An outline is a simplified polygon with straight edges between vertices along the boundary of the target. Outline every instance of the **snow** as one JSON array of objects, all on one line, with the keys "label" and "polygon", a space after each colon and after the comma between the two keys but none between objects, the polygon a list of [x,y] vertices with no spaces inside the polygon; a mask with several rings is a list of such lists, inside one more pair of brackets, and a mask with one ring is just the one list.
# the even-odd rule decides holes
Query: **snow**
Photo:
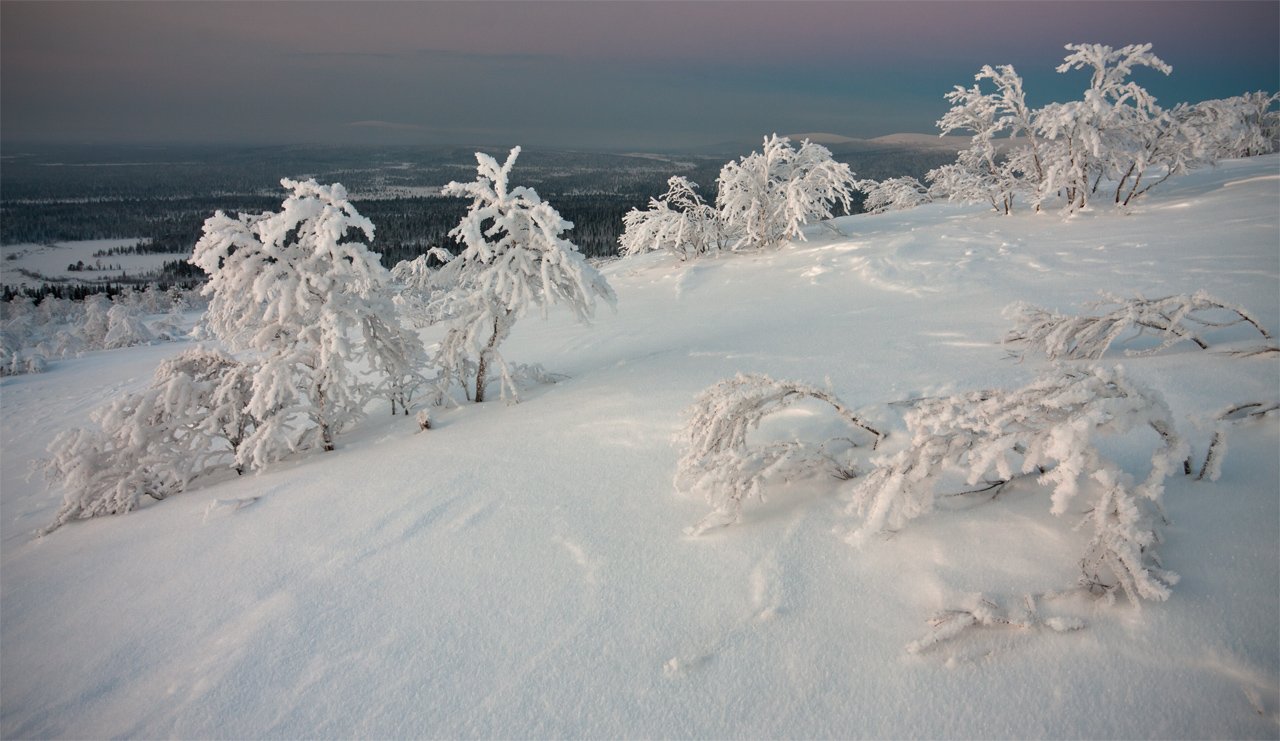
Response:
[{"label": "snow", "polygon": [[[1041,356],[1008,357],[1002,308],[1019,299],[1067,314],[1105,290],[1123,296],[1207,292],[1280,328],[1280,156],[1233,161],[1169,181],[1132,209],[1000,217],[980,207],[933,203],[907,212],[841,218],[778,250],[689,261],[651,252],[604,266],[619,305],[584,327],[566,310],[520,323],[502,348],[506,357],[570,377],[523,393],[521,401],[432,410],[431,431],[378,407],[330,453],[288,460],[255,476],[228,476],[124,516],[74,523],[41,540],[31,535],[56,512],[61,496],[23,478],[50,439],[114,395],[146,386],[157,363],[181,346],[135,347],[60,361],[48,373],[0,379],[0,664],[0,735],[7,737],[1265,737],[1280,736],[1280,433],[1275,416],[1235,425],[1217,483],[1175,475],[1167,482],[1164,566],[1182,576],[1166,603],[1104,605],[1077,596],[1037,601],[1042,623],[1023,628],[973,626],[949,641],[926,647],[930,616],[990,599],[1007,610],[1023,597],[1071,586],[1087,534],[1072,529],[1080,513],[1052,516],[1047,489],[1029,484],[919,518],[894,535],[847,546],[849,482],[814,479],[770,486],[767,502],[745,501],[741,523],[690,538],[681,531],[707,512],[702,498],[671,491],[683,412],[708,385],[743,371],[828,386],[876,427],[901,435],[899,399],[1025,385],[1049,366]],[[1182,343],[1154,357],[1130,358],[1115,348],[1102,360],[1161,393],[1200,462],[1222,408],[1276,397],[1280,376],[1275,355],[1241,359]],[[1141,479],[1152,442],[1109,448],[1107,456]],[[1220,349],[1256,344],[1256,334],[1227,332]],[[830,421],[796,414],[785,422],[801,433]]]},{"label": "snow", "polygon": [[[7,286],[37,286],[54,282],[108,282],[130,276],[136,277],[160,269],[167,262],[184,259],[188,256],[163,253],[114,255],[95,257],[93,253],[118,247],[133,247],[143,240],[138,239],[98,239],[44,244],[26,243],[0,246],[0,281]],[[100,264],[111,269],[76,271],[68,271],[67,266],[81,260],[90,267]]]}]

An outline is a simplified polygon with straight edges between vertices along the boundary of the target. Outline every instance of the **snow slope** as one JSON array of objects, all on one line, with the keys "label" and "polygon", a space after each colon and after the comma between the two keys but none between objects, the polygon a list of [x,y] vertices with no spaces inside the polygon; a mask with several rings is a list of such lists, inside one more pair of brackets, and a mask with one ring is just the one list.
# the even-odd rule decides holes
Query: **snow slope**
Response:
[{"label": "snow slope", "polygon": [[[1008,326],[999,311],[1015,299],[1073,312],[1100,289],[1153,296],[1204,289],[1280,328],[1280,157],[1229,162],[1166,184],[1133,212],[995,216],[979,208],[934,204],[906,213],[843,218],[776,252],[682,264],[658,254],[608,264],[619,308],[586,328],[560,313],[521,321],[503,354],[570,376],[509,406],[498,402],[436,413],[431,432],[380,410],[329,454],[298,459],[251,478],[229,477],[126,516],[73,524],[41,540],[30,534],[53,516],[59,497],[24,479],[27,464],[55,434],[116,392],[142,385],[172,346],[97,353],[59,363],[51,373],[1,380],[0,735],[7,737],[1276,737],[1280,732],[1280,431],[1274,418],[1235,428],[1220,482],[1170,479],[1164,565],[1183,576],[1168,603],[1106,606],[1074,597],[1044,603],[1044,612],[1084,618],[1079,632],[977,630],[917,655],[903,647],[926,633],[928,616],[980,592],[1002,600],[1072,585],[1084,534],[1050,513],[1045,490],[1016,486],[994,501],[968,500],[855,550],[841,539],[848,483],[818,480],[775,485],[766,503],[747,502],[744,523],[693,538],[681,535],[708,507],[671,490],[681,412],[703,387],[741,370],[825,384],[869,418],[901,433],[895,400],[950,391],[1022,385],[1048,365],[1032,354],[1017,362],[997,342]],[[1106,357],[1163,394],[1200,457],[1212,430],[1203,420],[1226,405],[1280,394],[1280,368],[1274,356],[1245,359],[1179,346],[1156,358]],[[824,423],[800,411],[777,424],[805,435]],[[1151,452],[1121,443],[1112,455],[1134,467]],[[1247,333],[1231,330],[1224,347],[1253,344]]]}]

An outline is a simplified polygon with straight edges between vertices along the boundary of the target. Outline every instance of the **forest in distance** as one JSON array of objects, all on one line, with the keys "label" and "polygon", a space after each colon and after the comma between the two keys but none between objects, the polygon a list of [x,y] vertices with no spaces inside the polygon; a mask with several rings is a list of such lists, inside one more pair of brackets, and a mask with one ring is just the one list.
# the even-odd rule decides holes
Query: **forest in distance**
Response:
[{"label": "forest in distance", "polygon": [[[360,212],[378,225],[372,248],[380,254],[385,268],[434,248],[457,249],[448,235],[467,208],[465,201],[438,194],[444,183],[464,178],[475,168],[475,151],[499,152],[487,147],[355,147],[295,146],[52,146],[7,147],[0,166],[0,244],[44,244],[96,239],[141,239],[141,252],[187,255],[200,236],[202,222],[216,211],[261,212],[279,204],[281,176],[302,177],[345,184]],[[616,255],[625,214],[663,192],[673,172],[707,185],[703,197],[714,199],[715,176],[727,158],[745,154],[758,144],[745,142],[691,153],[666,154],[593,152],[528,148],[519,165],[520,177],[575,225],[569,237],[586,257],[601,258]],[[861,177],[920,176],[955,157],[953,152],[904,146],[833,152]],[[138,277],[142,282],[189,285],[200,278],[183,260],[174,259],[159,278]],[[118,288],[77,285],[76,293]],[[855,194],[850,213],[861,212],[861,194]],[[56,293],[62,288],[55,285],[42,289]]]}]

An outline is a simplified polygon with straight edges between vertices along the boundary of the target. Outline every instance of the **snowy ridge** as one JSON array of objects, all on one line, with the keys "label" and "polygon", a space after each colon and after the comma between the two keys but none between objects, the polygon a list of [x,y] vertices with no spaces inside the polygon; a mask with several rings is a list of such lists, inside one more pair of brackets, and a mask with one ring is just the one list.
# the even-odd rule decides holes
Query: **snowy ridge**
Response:
[{"label": "snowy ridge", "polygon": [[[1280,469],[1276,415],[1235,423],[1217,483],[1175,475],[1166,482],[1163,564],[1182,577],[1166,603],[1111,605],[1052,592],[1072,582],[1089,536],[1050,514],[1048,489],[1020,481],[992,500],[955,497],[900,531],[851,548],[839,535],[855,525],[836,478],[770,484],[766,502],[747,502],[739,525],[688,538],[681,530],[707,512],[704,500],[672,493],[682,415],[703,388],[737,373],[763,373],[832,389],[878,429],[896,428],[905,400],[1024,385],[1051,365],[1035,353],[1010,358],[1002,309],[1018,300],[1067,314],[1106,291],[1120,296],[1207,293],[1245,309],[1274,332],[1280,325],[1280,155],[1232,161],[1167,182],[1132,209],[996,216],[985,207],[942,204],[806,227],[807,242],[687,263],[657,252],[614,261],[602,268],[618,303],[585,327],[563,309],[516,325],[503,351],[569,378],[528,390],[517,405],[490,403],[433,411],[431,431],[378,405],[327,454],[289,459],[254,476],[227,476],[123,516],[74,523],[41,540],[31,534],[53,517],[61,497],[24,478],[29,460],[110,396],[143,389],[174,345],[90,353],[42,373],[1,379],[0,578],[0,736],[243,737],[1264,737],[1280,735]],[[1229,355],[1257,343],[1257,332],[1241,326],[1222,331],[1208,352],[1185,343],[1146,358],[1111,350],[1101,360],[1160,393],[1199,463],[1223,408],[1276,396],[1280,359]],[[767,431],[775,439],[828,439],[831,419],[793,406]],[[1145,439],[1106,450],[1127,471],[1143,471],[1152,443]],[[929,618],[958,607],[965,630],[931,642]]]}]

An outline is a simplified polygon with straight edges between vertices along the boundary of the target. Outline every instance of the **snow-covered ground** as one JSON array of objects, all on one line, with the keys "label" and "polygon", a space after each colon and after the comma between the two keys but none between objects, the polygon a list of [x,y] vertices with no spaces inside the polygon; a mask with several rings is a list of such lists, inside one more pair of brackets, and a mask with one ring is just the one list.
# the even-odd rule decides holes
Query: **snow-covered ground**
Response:
[{"label": "snow-covered ground", "polygon": [[[122,247],[131,247],[140,243],[140,239],[101,239],[42,244],[26,243],[0,246],[0,279],[3,285],[35,287],[50,282],[78,282],[87,283],[115,281],[127,277],[136,277],[161,269],[165,263],[186,257],[167,253],[113,255],[94,257],[96,252]],[[71,271],[67,267],[82,260],[87,269]]]},{"label": "snow-covered ground", "polygon": [[[968,498],[857,549],[844,543],[849,482],[816,480],[774,486],[766,503],[747,502],[743,523],[691,538],[682,534],[708,507],[671,487],[683,410],[705,386],[743,370],[827,385],[867,417],[902,435],[896,401],[946,392],[1024,385],[1049,365],[1031,352],[1019,361],[997,342],[1009,326],[1000,309],[1017,299],[1072,313],[1101,290],[1150,296],[1206,290],[1280,330],[1280,156],[1230,162],[1167,183],[1131,212],[996,216],[980,208],[935,204],[904,213],[843,218],[778,251],[682,264],[663,254],[615,261],[605,271],[619,296],[618,309],[585,328],[561,312],[520,322],[503,354],[570,377],[529,391],[520,405],[489,403],[436,413],[430,432],[381,408],[331,454],[300,458],[255,476],[226,478],[125,516],[72,524],[41,540],[31,534],[52,518],[60,497],[24,480],[28,464],[60,429],[84,423],[90,409],[122,390],[141,387],[173,345],[97,353],[59,363],[47,374],[3,378],[0,624],[0,735],[9,737],[1275,737],[1280,734],[1280,435],[1275,416],[1235,428],[1219,482],[1169,479],[1163,563],[1182,577],[1168,603],[1105,605],[1074,596],[1045,603],[1044,612],[1084,618],[1081,632],[980,629],[916,655],[903,648],[928,632],[927,618],[980,592],[1000,601],[1071,586],[1086,533],[1074,530],[1080,512],[1053,517],[1045,490],[1027,481],[991,501]],[[1200,458],[1213,429],[1205,420],[1232,402],[1273,400],[1280,392],[1280,359],[1218,352],[1257,343],[1238,327],[1207,352],[1182,344],[1156,357],[1130,358],[1115,350],[1102,361],[1161,391]],[[1137,474],[1149,452],[1123,442],[1111,454]],[[780,422],[802,433],[820,424],[797,413]]]}]

